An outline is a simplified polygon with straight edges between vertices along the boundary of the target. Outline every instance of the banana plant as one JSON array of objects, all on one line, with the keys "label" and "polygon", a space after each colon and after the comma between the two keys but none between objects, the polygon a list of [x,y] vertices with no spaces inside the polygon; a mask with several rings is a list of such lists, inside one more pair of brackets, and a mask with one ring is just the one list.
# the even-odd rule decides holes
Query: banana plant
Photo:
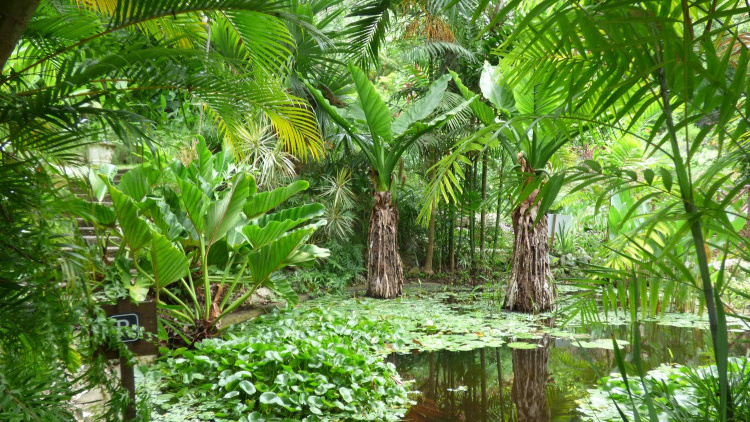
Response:
[{"label": "banana plant", "polygon": [[440,114],[438,110],[451,76],[445,75],[433,83],[425,96],[393,119],[389,109],[364,72],[355,65],[349,64],[349,68],[358,96],[357,102],[348,106],[345,110],[337,111],[319,91],[307,83],[307,87],[334,122],[343,129],[358,146],[371,166],[371,176],[373,183],[375,204],[370,218],[369,235],[368,283],[368,295],[380,298],[394,298],[400,294],[403,284],[403,272],[397,245],[398,210],[393,203],[393,173],[403,154],[423,135],[442,126],[469,105],[469,100],[446,112]]},{"label": "banana plant", "polygon": [[[181,335],[188,345],[217,333],[225,316],[241,305],[261,286],[269,287],[293,305],[298,297],[279,272],[286,267],[312,264],[315,259],[327,256],[328,251],[306,243],[312,234],[324,222],[306,223],[323,213],[322,204],[310,204],[274,212],[269,212],[297,193],[308,188],[308,183],[302,180],[268,192],[258,192],[254,178],[232,162],[231,157],[222,153],[212,154],[201,141],[197,148],[197,158],[186,166],[176,160],[162,174],[149,165],[139,166],[125,174],[117,188],[107,181],[123,240],[123,252],[129,253],[139,278],[144,279],[154,290],[156,300],[163,312],[162,323]],[[238,298],[233,294],[241,287],[246,288]],[[192,331],[182,331],[181,326],[190,326]]]}]

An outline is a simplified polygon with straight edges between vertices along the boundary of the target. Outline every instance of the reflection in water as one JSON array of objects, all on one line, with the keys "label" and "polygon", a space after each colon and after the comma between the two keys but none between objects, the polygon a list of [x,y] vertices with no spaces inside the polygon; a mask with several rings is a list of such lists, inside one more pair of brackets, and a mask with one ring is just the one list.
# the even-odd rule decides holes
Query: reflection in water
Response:
[{"label": "reflection in water", "polygon": [[[404,379],[414,380],[414,389],[423,392],[405,417],[408,422],[445,422],[466,421],[477,422],[522,421],[572,422],[581,420],[576,411],[576,400],[582,398],[586,390],[595,386],[596,374],[608,374],[616,369],[612,350],[602,349],[584,349],[574,346],[574,341],[555,339],[546,336],[537,342],[541,347],[530,349],[489,348],[463,352],[443,351],[405,355],[393,355],[389,358],[397,367]],[[644,370],[649,370],[666,361],[695,366],[706,364],[707,349],[706,332],[702,330],[659,326],[653,323],[644,325],[641,347]],[[597,332],[598,328],[590,326],[585,329],[592,338],[607,338],[612,331],[618,339],[629,339],[626,327],[608,327]],[[738,337],[732,336],[729,343],[734,345],[731,355],[744,355],[747,345],[736,343]],[[632,346],[622,351],[626,360],[632,360]]]},{"label": "reflection in water", "polygon": [[532,349],[516,349],[512,350],[513,379],[512,396],[516,409],[518,422],[550,422],[550,413],[547,402],[547,392],[548,370],[550,351],[550,337],[545,335],[543,339],[538,343],[540,347]]}]

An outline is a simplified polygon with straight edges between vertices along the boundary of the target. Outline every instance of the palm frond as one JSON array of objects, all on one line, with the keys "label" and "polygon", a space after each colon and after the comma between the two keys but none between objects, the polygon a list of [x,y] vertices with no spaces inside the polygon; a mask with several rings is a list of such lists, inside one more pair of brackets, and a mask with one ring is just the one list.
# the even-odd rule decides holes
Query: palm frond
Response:
[{"label": "palm frond", "polygon": [[354,6],[348,17],[355,19],[348,24],[344,34],[350,41],[351,54],[354,61],[361,67],[370,67],[377,63],[380,48],[385,39],[386,32],[390,24],[391,0],[364,0]]}]

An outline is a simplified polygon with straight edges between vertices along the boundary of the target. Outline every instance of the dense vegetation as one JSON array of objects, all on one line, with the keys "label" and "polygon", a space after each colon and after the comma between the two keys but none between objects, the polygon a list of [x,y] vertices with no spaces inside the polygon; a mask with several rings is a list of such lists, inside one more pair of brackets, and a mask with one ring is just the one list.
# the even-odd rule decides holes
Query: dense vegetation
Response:
[{"label": "dense vegetation", "polygon": [[[576,401],[575,416],[613,420],[745,420],[750,411],[744,341],[750,285],[749,85],[750,6],[743,1],[372,0],[4,0],[0,10],[0,421],[121,420],[131,400],[114,375],[103,350],[115,349],[136,368],[138,420],[423,420],[436,411],[487,420],[556,420],[549,408],[557,396]],[[102,306],[118,302],[157,304],[157,331],[144,339],[160,347],[156,362],[137,361]],[[494,360],[499,405],[488,399],[487,380],[472,384],[473,353],[451,367],[451,378],[440,379],[433,354],[427,371],[390,364],[405,353],[467,353],[476,350],[483,377]],[[685,339],[650,338],[654,324],[696,329],[702,360],[649,359],[642,349],[660,341],[673,347]],[[510,349],[513,386],[505,389],[501,348]],[[549,375],[565,365],[578,371],[570,375]],[[282,309],[255,320],[271,303]],[[456,397],[475,404],[456,410]],[[95,405],[83,401],[96,391]]]}]

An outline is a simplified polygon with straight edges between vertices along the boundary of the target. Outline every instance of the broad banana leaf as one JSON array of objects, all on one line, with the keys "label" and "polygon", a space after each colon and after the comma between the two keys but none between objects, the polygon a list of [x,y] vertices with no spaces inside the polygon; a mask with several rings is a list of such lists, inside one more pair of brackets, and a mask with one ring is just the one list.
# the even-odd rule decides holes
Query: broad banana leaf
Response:
[{"label": "broad banana leaf", "polygon": [[296,193],[306,190],[309,186],[308,182],[302,180],[298,180],[288,186],[280,187],[271,191],[259,193],[250,198],[244,208],[244,212],[247,218],[251,220],[255,219],[269,211],[285,201]]},{"label": "broad banana leaf", "polygon": [[104,175],[109,181],[113,180],[118,168],[111,164],[102,164],[98,170],[91,169],[88,175],[88,179],[92,192],[93,196],[98,202],[102,201],[107,192],[107,186],[99,176],[100,175]]},{"label": "broad banana leaf", "polygon": [[287,265],[306,266],[312,265],[316,258],[324,258],[330,256],[330,251],[325,248],[321,248],[312,244],[305,244],[301,246],[291,255],[287,261]]},{"label": "broad banana leaf", "polygon": [[140,164],[122,175],[121,179],[117,187],[120,191],[130,197],[135,201],[141,201],[150,191],[151,182],[155,179],[154,175],[148,173],[153,173],[154,169],[149,167],[147,168]]},{"label": "broad banana leaf", "polygon": [[244,173],[238,173],[233,177],[230,190],[226,192],[223,198],[210,204],[207,211],[205,219],[205,237],[208,246],[224,237],[231,228],[235,227],[240,220],[243,208],[247,202],[249,194],[249,182]]},{"label": "broad banana leaf", "polygon": [[140,274],[136,278],[132,284],[128,278],[123,278],[122,281],[123,285],[128,292],[132,302],[138,303],[146,300],[149,289],[151,285],[151,281],[144,276]]},{"label": "broad banana leaf", "polygon": [[108,226],[113,225],[116,219],[116,216],[114,212],[110,207],[78,198],[73,198],[69,200],[67,205],[71,213],[78,217],[82,218],[88,221],[93,221],[101,225]]},{"label": "broad banana leaf", "polygon": [[299,302],[299,298],[296,292],[295,292],[286,278],[282,276],[276,276],[274,277],[269,277],[262,285],[272,290],[276,293],[282,298],[287,301],[290,306],[295,306]]},{"label": "broad banana leaf", "polygon": [[204,141],[202,139],[195,148],[198,155],[198,159],[193,161],[190,165],[191,169],[197,172],[204,180],[209,181],[214,179],[214,156],[206,146]]},{"label": "broad banana leaf", "polygon": [[274,213],[265,215],[258,218],[254,223],[263,228],[269,221],[275,221],[294,220],[304,218],[308,219],[322,215],[325,210],[325,205],[318,203],[313,203],[311,204],[307,204],[297,207],[287,209]]},{"label": "broad banana leaf", "polygon": [[485,62],[483,70],[481,74],[479,84],[482,94],[493,104],[500,114],[507,118],[516,112],[516,102],[514,92],[506,87],[501,81],[497,72],[497,68]]},{"label": "broad banana leaf", "polygon": [[358,94],[358,100],[362,109],[365,113],[366,121],[372,135],[376,136],[385,141],[390,141],[393,137],[390,111],[364,72],[353,64],[349,64],[349,69],[354,81]]},{"label": "broad banana leaf", "polygon": [[496,114],[495,110],[484,102],[463,84],[458,74],[450,70],[450,74],[451,74],[462,95],[465,99],[474,98],[474,99],[470,105],[470,108],[480,121],[486,126],[492,125],[495,122]]},{"label": "broad banana leaf", "polygon": [[189,263],[183,252],[172,244],[168,239],[160,234],[153,232],[153,239],[150,256],[157,289],[163,288],[187,275],[189,268]]}]

